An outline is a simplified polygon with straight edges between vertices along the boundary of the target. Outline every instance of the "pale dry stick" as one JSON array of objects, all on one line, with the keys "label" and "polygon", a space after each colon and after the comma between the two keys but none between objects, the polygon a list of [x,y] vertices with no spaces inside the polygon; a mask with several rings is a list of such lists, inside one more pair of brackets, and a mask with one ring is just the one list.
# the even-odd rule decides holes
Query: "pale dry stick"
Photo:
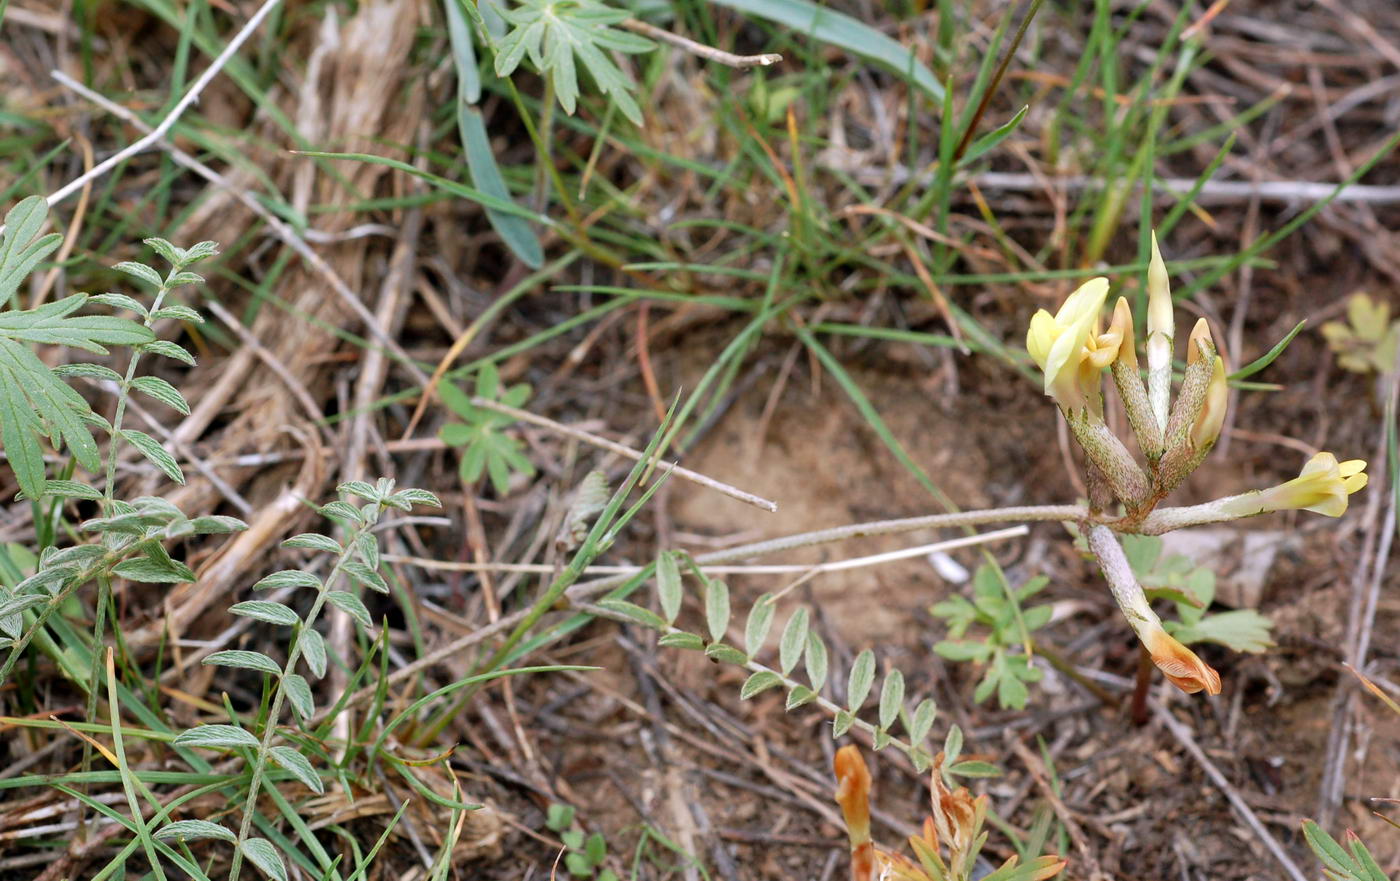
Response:
[{"label": "pale dry stick", "polygon": [[[277,7],[281,0],[266,0],[263,4],[233,37],[223,50],[189,88],[181,99],[156,126],[141,138],[114,154],[47,197],[47,205],[52,206],[63,200],[90,181],[103,175],[124,161],[149,149],[161,141],[189,107],[196,102],[203,91],[257,28]],[[61,71],[54,70],[50,74],[62,83],[66,77]]]},{"label": "pale dry stick", "polygon": [[[863,523],[798,534],[719,550],[695,557],[696,564],[703,566],[731,562],[771,553],[855,538],[904,533],[925,529],[953,528],[1019,521],[1082,521],[1090,516],[1086,508],[1070,505],[1046,505],[959,512]],[[521,610],[429,652],[417,660],[397,670],[388,677],[387,684],[395,685],[427,668],[516,626],[528,614],[528,610]],[[608,592],[628,581],[634,575],[627,573],[576,584],[566,590],[565,598],[572,603],[584,602]],[[377,686],[367,686],[349,699],[352,704],[369,699],[376,693]]]},{"label": "pale dry stick", "polygon": [[[1395,515],[1393,493],[1373,491],[1369,497],[1365,517],[1367,526],[1359,564],[1353,573],[1344,646],[1348,662],[1357,669],[1364,669],[1383,574],[1390,551]],[[1356,692],[1351,680],[1342,677],[1337,683],[1331,705],[1332,720],[1324,749],[1317,815],[1318,824],[1325,828],[1330,825],[1335,811],[1342,801],[1348,750],[1356,704]],[[1380,423],[1373,461],[1381,464],[1373,479],[1377,489],[1388,484],[1387,466],[1396,468],[1396,463],[1388,463],[1388,418]],[[1387,412],[1388,417],[1396,412],[1397,396],[1400,392],[1400,353],[1390,375]],[[1382,504],[1386,511],[1382,527],[1380,513]]]},{"label": "pale dry stick", "polygon": [[1031,774],[1034,782],[1061,823],[1084,864],[1083,869],[1087,877],[1093,881],[1107,878],[1093,851],[1083,830],[1072,812],[1057,793],[1048,778],[1048,771],[1043,760],[1037,755],[1019,738],[1007,731],[1005,740]]},{"label": "pale dry stick", "polygon": [[[1234,203],[1257,196],[1264,202],[1290,204],[1302,202],[1317,202],[1331,197],[1334,203],[1360,203],[1383,205],[1400,203],[1400,186],[1352,184],[1337,194],[1337,184],[1329,182],[1270,180],[1256,182],[1211,180],[1202,185],[1197,202]],[[1042,192],[1047,181],[1026,173],[987,172],[971,176],[969,180],[984,188],[1026,192]],[[912,177],[906,168],[899,166],[886,173],[860,169],[845,169],[837,165],[837,170],[852,171],[853,177],[862,184],[879,185],[889,181],[900,185]],[[1049,177],[1047,182],[1057,190],[1072,192],[1102,188],[1105,182],[1090,176]],[[1153,182],[1154,193],[1174,197],[1190,190],[1196,185],[1196,180],[1181,178],[1156,178]]]},{"label": "pale dry stick", "polygon": [[[870,566],[1021,536],[1028,533],[1028,527],[1023,525],[991,532],[878,554],[821,564],[733,565],[704,566],[706,573],[717,575],[746,575],[799,574],[809,576]],[[382,559],[436,571],[481,572],[504,572],[534,574],[553,574],[557,567],[544,564],[470,563],[447,562],[424,558],[381,553]],[[631,575],[643,570],[638,566],[601,565],[588,567],[582,572],[586,575]]]},{"label": "pale dry stick", "polygon": [[281,379],[287,388],[302,406],[313,425],[324,426],[325,416],[304,385],[293,376],[290,372],[261,342],[257,337],[215,300],[209,300],[204,304],[206,309],[218,318],[239,337],[241,341]]},{"label": "pale dry stick", "polygon": [[[46,275],[31,301],[30,308],[35,309],[44,302],[57,280],[74,247],[88,208],[91,189],[90,185],[85,185],[83,189],[61,246],[52,259],[54,266]],[[93,151],[91,142],[80,134],[74,133],[74,137],[78,140],[83,156],[84,168],[89,171],[93,166]]]},{"label": "pale dry stick", "polygon": [[1221,771],[1213,764],[1193,737],[1188,727],[1173,717],[1167,708],[1155,703],[1152,710],[1156,716],[1222,792],[1243,821],[1256,835],[1293,881],[1310,881],[1292,860]]},{"label": "pale dry stick", "polygon": [[782,61],[782,55],[771,53],[741,56],[706,45],[634,18],[629,18],[621,21],[622,26],[634,32],[675,46],[702,58],[732,67],[742,69],[768,66]]},{"label": "pale dry stick", "polygon": [[[474,406],[506,415],[597,446],[636,461],[641,461],[642,452],[583,430],[571,427],[539,415],[480,397],[472,397],[471,402]],[[707,487],[730,497],[772,513],[777,511],[777,504],[680,466],[668,466],[673,476]]]},{"label": "pale dry stick", "polygon": [[206,479],[231,504],[245,517],[253,515],[255,509],[240,493],[218,475],[209,464],[198,456],[140,405],[128,398],[127,407],[130,411],[143,419],[147,425],[169,445],[174,453],[178,454]]},{"label": "pale dry stick", "polygon": [[[353,404],[356,415],[352,421],[341,468],[343,481],[366,480],[371,437],[382,442],[374,426],[374,401],[378,398],[388,374],[388,361],[382,350],[371,349],[363,355],[361,371],[355,386]],[[401,292],[407,289],[423,225],[423,211],[415,206],[407,212],[398,232],[397,240],[379,291],[379,300],[375,311],[376,323],[386,335],[395,335],[402,324],[405,313]],[[341,657],[350,657],[350,649],[354,636],[354,621],[350,615],[332,616],[327,639],[330,649]],[[337,744],[350,744],[353,714],[346,712],[336,715],[330,739]],[[333,694],[342,693],[348,686],[348,672],[342,665],[331,665],[328,676],[328,686]],[[336,759],[344,759],[344,746],[336,748]]]},{"label": "pale dry stick", "polygon": [[[393,338],[383,334],[366,306],[323,258],[318,254],[287,224],[256,200],[246,189],[233,184],[220,174],[172,144],[162,142],[162,147],[175,162],[189,169],[231,195],[265,222],[274,234],[326,280],[332,289],[351,309],[364,324],[376,341],[395,356],[397,361],[421,384],[426,384],[429,378]],[[152,131],[150,126],[132,112],[88,88],[60,71],[53,71],[52,76],[58,83],[82,96],[102,109],[144,131]]]}]

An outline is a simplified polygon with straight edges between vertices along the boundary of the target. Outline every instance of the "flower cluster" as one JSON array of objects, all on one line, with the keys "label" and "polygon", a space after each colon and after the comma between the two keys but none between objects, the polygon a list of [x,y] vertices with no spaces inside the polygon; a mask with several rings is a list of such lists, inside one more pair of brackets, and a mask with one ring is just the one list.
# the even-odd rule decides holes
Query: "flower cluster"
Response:
[{"label": "flower cluster", "polygon": [[[850,744],[837,751],[833,764],[837,785],[835,796],[845,820],[852,853],[851,881],[970,881],[986,836],[982,831],[988,809],[988,798],[985,794],[975,797],[964,787],[949,790],[940,773],[944,758],[941,752],[934,761],[931,773],[931,814],[925,820],[920,833],[908,838],[914,859],[875,847],[870,834],[870,773],[857,747]],[[1024,864],[1014,855],[989,874],[978,873],[986,881],[1046,881],[1058,875],[1068,863],[1052,855],[1037,856]]]},{"label": "flower cluster", "polygon": [[[1074,291],[1054,315],[1042,308],[1031,318],[1025,347],[1044,375],[1044,390],[1057,404],[1087,458],[1086,481],[1090,497],[1089,543],[1124,614],[1160,670],[1184,692],[1219,693],[1219,674],[1164,630],[1127,563],[1114,532],[1156,534],[1185,526],[1224,521],[1280,510],[1304,510],[1339,518],[1346,510],[1349,496],[1367,485],[1364,460],[1339,461],[1332,453],[1320,452],[1307,462],[1299,477],[1277,486],[1188,507],[1157,509],[1157,505],[1203,462],[1223,430],[1228,399],[1228,370],[1205,318],[1199,319],[1188,336],[1184,375],[1173,401],[1174,312],[1167,271],[1154,234],[1147,277],[1146,382],[1139,367],[1131,308],[1125,298],[1118,298],[1105,331],[1102,312],[1110,289],[1106,278],[1093,278]],[[1140,463],[1104,421],[1102,386],[1104,370],[1109,370],[1146,465]]]}]

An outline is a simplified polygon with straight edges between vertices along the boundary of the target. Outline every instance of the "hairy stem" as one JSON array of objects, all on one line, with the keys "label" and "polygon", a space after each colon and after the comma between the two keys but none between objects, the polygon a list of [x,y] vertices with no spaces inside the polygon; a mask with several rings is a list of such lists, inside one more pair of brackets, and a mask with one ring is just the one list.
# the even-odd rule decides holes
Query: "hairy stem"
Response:
[{"label": "hairy stem", "polygon": [[357,540],[372,527],[376,518],[366,517],[365,522],[356,527],[345,543],[343,550],[329,574],[323,579],[316,599],[291,645],[270,706],[263,733],[255,758],[247,796],[245,802],[229,874],[230,881],[238,881],[241,871],[244,844],[250,833],[260,787],[265,773],[282,706],[285,700],[285,678],[295,672],[296,663],[301,658],[300,633],[313,627],[326,602],[329,588],[355,553]]}]

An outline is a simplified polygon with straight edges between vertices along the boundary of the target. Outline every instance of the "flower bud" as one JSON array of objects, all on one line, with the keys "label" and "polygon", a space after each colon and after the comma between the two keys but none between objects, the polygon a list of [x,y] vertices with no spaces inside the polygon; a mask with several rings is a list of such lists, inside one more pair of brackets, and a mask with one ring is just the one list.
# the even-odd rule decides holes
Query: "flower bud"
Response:
[{"label": "flower bud", "polygon": [[1205,357],[1211,357],[1213,365],[1202,408],[1188,435],[1190,443],[1198,458],[1203,457],[1218,438],[1223,426],[1228,399],[1228,388],[1225,361],[1214,344],[1206,319],[1200,318],[1193,329],[1188,344],[1188,366]]},{"label": "flower bud", "polygon": [[1154,628],[1146,628],[1140,637],[1153,662],[1172,683],[1187,694],[1194,694],[1203,690],[1211,696],[1221,692],[1221,681],[1218,673],[1187,647],[1169,634],[1159,625]]},{"label": "flower bud", "polygon": [[870,807],[869,800],[871,780],[868,768],[856,746],[848,745],[838,750],[834,758],[834,771],[837,781],[835,796],[846,822],[852,857],[852,878],[856,881],[871,881],[874,875],[875,855],[870,833]]},{"label": "flower bud", "polygon": [[1148,364],[1148,389],[1153,411],[1159,425],[1165,430],[1168,421],[1171,381],[1171,364],[1174,342],[1173,305],[1166,268],[1153,231],[1151,239],[1151,253],[1147,277],[1148,307],[1146,349]]}]

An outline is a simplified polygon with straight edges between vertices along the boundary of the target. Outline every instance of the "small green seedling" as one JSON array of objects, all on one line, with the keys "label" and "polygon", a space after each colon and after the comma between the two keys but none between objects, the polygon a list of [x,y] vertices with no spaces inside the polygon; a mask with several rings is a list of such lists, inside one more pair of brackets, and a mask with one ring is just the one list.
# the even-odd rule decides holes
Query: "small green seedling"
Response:
[{"label": "small green seedling", "polygon": [[[508,491],[512,473],[532,477],[536,470],[523,452],[523,443],[503,430],[515,420],[510,416],[475,406],[470,397],[451,384],[443,383],[437,387],[443,401],[463,422],[448,422],[439,432],[440,439],[448,445],[462,447],[460,474],[465,483],[474,484],[486,473],[497,494],[504,497]],[[497,402],[519,409],[531,396],[531,387],[524,382],[502,389],[498,372],[493,365],[487,364],[477,373],[476,397]]]},{"label": "small green seedling", "polygon": [[[996,692],[1001,708],[1024,709],[1029,697],[1028,684],[1040,681],[1044,672],[1033,666],[1023,649],[1027,635],[1049,623],[1052,608],[1045,604],[1022,609],[1022,604],[1050,583],[1046,576],[1033,577],[1017,590],[1003,590],[1001,576],[991,566],[984,564],[977,569],[973,579],[973,600],[956,595],[931,607],[930,613],[946,621],[951,638],[935,644],[935,651],[946,659],[987,665],[986,673],[974,692],[974,699],[980,703]],[[974,624],[986,629],[985,636],[969,639],[962,638]]]},{"label": "small green seedling", "polygon": [[576,812],[573,806],[555,803],[549,806],[546,817],[546,827],[559,835],[566,849],[563,859],[564,866],[572,877],[600,881],[618,881],[617,874],[603,865],[607,858],[606,840],[601,833],[595,832],[586,837],[583,831],[576,822]]}]

